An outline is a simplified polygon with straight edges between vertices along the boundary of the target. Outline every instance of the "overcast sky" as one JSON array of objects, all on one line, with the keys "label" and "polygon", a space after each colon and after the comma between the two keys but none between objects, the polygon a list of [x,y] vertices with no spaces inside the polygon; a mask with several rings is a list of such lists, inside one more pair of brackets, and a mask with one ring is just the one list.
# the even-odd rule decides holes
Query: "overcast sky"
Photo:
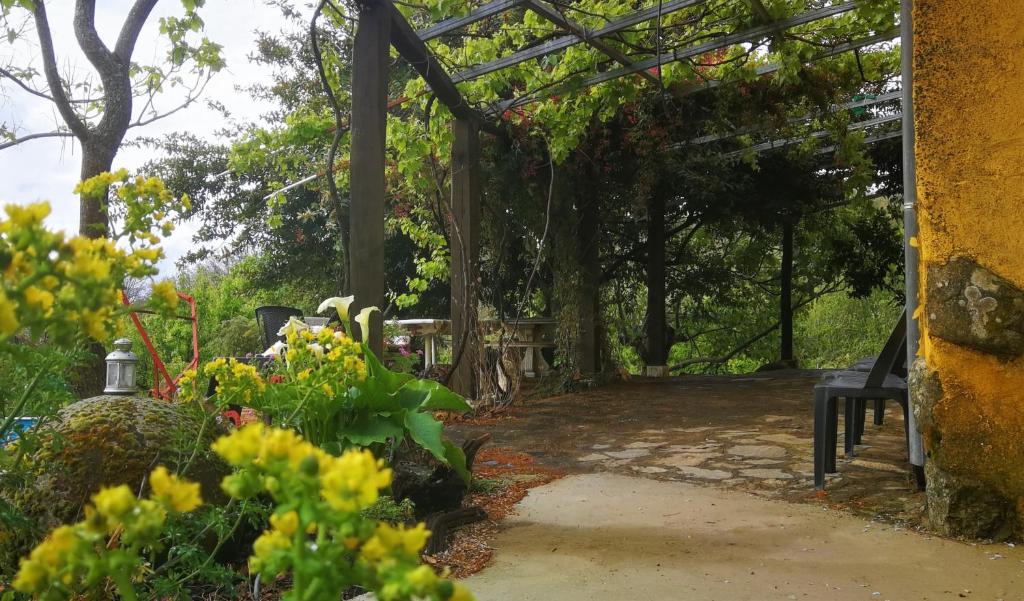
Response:
[{"label": "overcast sky", "polygon": [[[268,79],[265,69],[249,62],[246,56],[255,49],[255,30],[278,31],[284,26],[279,10],[264,5],[262,0],[208,0],[200,13],[206,25],[203,35],[222,45],[227,65],[208,85],[204,97],[219,100],[232,112],[234,119],[245,121],[254,119],[268,107],[235,90],[235,86]],[[71,139],[45,139],[31,141],[0,152],[0,204],[49,200],[53,209],[49,225],[72,232],[78,231],[78,199],[71,193],[78,179],[81,155],[79,145]],[[18,90],[7,81],[0,80],[0,121],[16,125],[20,134],[53,130],[58,118],[51,103]],[[130,130],[126,139],[187,130],[201,136],[210,136],[224,124],[223,118],[200,102],[163,120],[144,127]],[[77,47],[71,27],[72,0],[51,0],[46,3],[59,64],[63,72],[88,69],[88,63]],[[183,11],[179,0],[160,0],[140,38],[134,55],[136,62],[157,62],[167,52],[158,33],[158,17],[168,15],[181,15]],[[112,46],[132,0],[97,0],[97,28],[108,46]],[[175,260],[187,251],[191,243],[191,227],[184,223],[164,245],[168,258],[161,266],[161,273],[170,275]],[[152,157],[151,151],[135,148],[123,148],[115,158],[114,167],[136,168]],[[23,65],[38,56],[38,45],[34,42],[15,45],[14,64]],[[0,63],[7,63],[11,47],[1,40]],[[174,95],[169,93],[162,105],[173,107]]]}]

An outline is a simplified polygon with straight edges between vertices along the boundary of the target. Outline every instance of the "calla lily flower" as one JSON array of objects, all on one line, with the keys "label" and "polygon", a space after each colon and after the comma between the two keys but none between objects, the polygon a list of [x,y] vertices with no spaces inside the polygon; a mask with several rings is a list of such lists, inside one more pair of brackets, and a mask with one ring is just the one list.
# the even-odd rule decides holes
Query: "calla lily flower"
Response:
[{"label": "calla lily flower", "polygon": [[322,314],[330,308],[334,308],[337,312],[341,320],[345,321],[349,319],[349,308],[355,299],[354,295],[345,297],[332,297],[324,300],[317,309],[317,313]]},{"label": "calla lily flower", "polygon": [[371,315],[375,312],[381,312],[376,306],[372,306],[363,308],[356,317],[356,321],[360,326],[363,342],[369,342],[370,334],[370,321]]},{"label": "calla lily flower", "polygon": [[278,331],[277,335],[280,336],[296,335],[300,332],[309,328],[308,324],[293,316],[292,316],[286,324]]}]

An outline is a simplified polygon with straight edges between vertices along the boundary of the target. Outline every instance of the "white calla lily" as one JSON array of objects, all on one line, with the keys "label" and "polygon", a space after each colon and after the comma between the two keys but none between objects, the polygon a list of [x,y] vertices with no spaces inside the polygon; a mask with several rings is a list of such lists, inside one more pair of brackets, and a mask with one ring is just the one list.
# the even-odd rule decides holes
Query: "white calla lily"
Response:
[{"label": "white calla lily", "polygon": [[309,328],[308,324],[297,318],[292,316],[286,324],[280,328],[277,334],[279,336],[283,336],[296,335],[300,332]]},{"label": "white calla lily", "polygon": [[355,299],[354,295],[345,297],[332,297],[324,300],[319,306],[317,310],[317,314],[322,314],[330,308],[334,308],[337,312],[341,320],[345,321],[349,319],[349,308]]},{"label": "white calla lily", "polygon": [[369,342],[370,334],[370,323],[371,315],[375,312],[381,312],[376,306],[372,306],[363,308],[356,317],[356,321],[360,326],[363,342]]}]

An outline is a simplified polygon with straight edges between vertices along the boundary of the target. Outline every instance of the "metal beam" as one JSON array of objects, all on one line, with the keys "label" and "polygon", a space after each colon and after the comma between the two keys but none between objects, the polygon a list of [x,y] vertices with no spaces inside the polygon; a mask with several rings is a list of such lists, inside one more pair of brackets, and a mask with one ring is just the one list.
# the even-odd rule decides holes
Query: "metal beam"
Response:
[{"label": "metal beam", "polygon": [[503,132],[493,124],[488,122],[485,116],[467,103],[449,76],[426,45],[418,36],[406,19],[390,0],[381,0],[390,14],[390,43],[423,78],[439,100],[446,106],[456,118],[477,121],[481,128],[495,135],[502,136]]},{"label": "metal beam", "polygon": [[[726,157],[738,156],[751,151],[758,152],[780,148],[791,145],[800,143],[806,140],[814,138],[821,138],[827,136],[830,132],[823,130],[819,130],[804,136],[799,136],[777,140],[770,140],[766,142],[755,145],[749,148],[732,152],[725,154]],[[854,131],[868,128],[883,124],[902,120],[902,113],[884,116],[869,120],[853,123],[847,127],[847,131]]]},{"label": "metal beam", "polygon": [[[601,52],[613,60],[624,66],[628,67],[633,65],[633,61],[622,52],[596,38],[590,37],[586,28],[565,16],[553,7],[541,0],[527,0],[527,6],[541,17],[572,34],[591,47]],[[659,79],[645,70],[639,73],[651,83],[660,84]]]},{"label": "metal beam", "polygon": [[524,4],[527,0],[494,0],[469,12],[463,16],[451,18],[432,25],[417,32],[417,36],[423,41],[427,41],[504,12]]},{"label": "metal beam", "polygon": [[[575,35],[565,35],[544,43],[483,64],[468,68],[455,74],[452,78],[458,82],[473,80],[486,74],[554,53],[585,41]],[[630,27],[657,17],[659,13],[657,6],[634,12],[614,20],[604,27],[594,30],[586,30],[585,39],[594,40],[622,31]],[[672,0],[663,4],[660,11],[662,16],[693,6],[704,3],[708,0]]]},{"label": "metal beam", "polygon": [[[733,137],[767,130],[763,127],[747,127],[727,132],[700,136],[675,145],[677,147],[705,144]],[[902,98],[902,90],[886,93],[874,98],[848,102],[829,107],[827,112],[836,112],[849,109],[870,106]],[[813,115],[806,115],[790,120],[791,124],[813,120]]]},{"label": "metal beam", "polygon": [[[850,1],[840,4],[807,11],[788,18],[779,20],[767,25],[759,25],[746,30],[725,35],[719,38],[705,43],[635,62],[631,67],[623,67],[590,76],[570,87],[577,88],[586,88],[641,71],[693,57],[740,43],[749,42],[770,34],[778,28],[786,29],[831,17],[855,9],[858,3]],[[538,94],[534,94],[500,103],[491,112],[499,114],[505,110],[531,103],[541,98],[559,93],[561,87],[555,87]]]},{"label": "metal beam", "polygon": [[[813,62],[869,46],[895,39],[900,36],[899,27],[895,27],[887,31],[850,42],[843,43],[832,47],[828,50],[811,58],[808,62]],[[686,90],[684,94],[710,89],[726,83],[721,80],[709,80],[699,84],[694,84],[693,89]],[[781,70],[782,65],[777,63],[768,63],[755,68],[755,75],[762,76]]]},{"label": "metal beam", "polygon": [[[864,142],[866,144],[870,144],[894,138],[902,137],[903,133],[900,129],[895,131],[887,132],[879,134],[875,134],[865,137]],[[833,152],[839,148],[838,145],[832,145],[820,148],[814,154],[825,154],[831,152]]]}]

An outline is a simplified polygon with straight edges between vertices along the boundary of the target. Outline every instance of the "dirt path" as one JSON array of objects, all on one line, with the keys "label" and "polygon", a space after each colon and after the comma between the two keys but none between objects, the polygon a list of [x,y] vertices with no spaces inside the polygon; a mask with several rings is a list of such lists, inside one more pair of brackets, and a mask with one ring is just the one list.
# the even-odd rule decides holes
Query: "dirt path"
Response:
[{"label": "dirt path", "polygon": [[532,490],[492,544],[495,550],[494,564],[466,581],[479,601],[672,600],[698,601],[787,600],[918,600],[973,599],[1015,601],[1024,599],[1024,550],[1004,545],[970,545],[934,538],[827,509],[760,498],[739,491],[606,473],[575,475]]}]

